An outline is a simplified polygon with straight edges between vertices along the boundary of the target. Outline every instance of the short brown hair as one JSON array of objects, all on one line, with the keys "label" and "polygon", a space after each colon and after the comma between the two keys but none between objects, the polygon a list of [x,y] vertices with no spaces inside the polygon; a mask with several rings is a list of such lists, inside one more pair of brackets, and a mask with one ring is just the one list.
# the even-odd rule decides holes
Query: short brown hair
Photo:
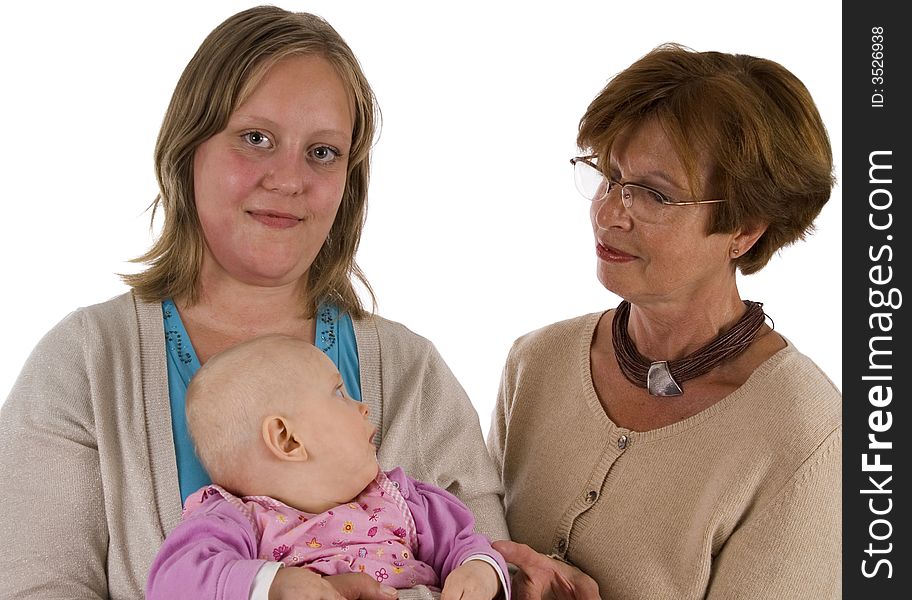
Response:
[{"label": "short brown hair", "polygon": [[143,272],[121,276],[140,298],[151,302],[184,295],[191,303],[198,301],[198,281],[205,244],[195,205],[193,183],[193,156],[200,144],[225,128],[232,112],[244,101],[268,69],[279,60],[292,55],[317,55],[329,61],[346,86],[355,112],[345,192],[331,230],[309,270],[304,312],[312,317],[317,302],[327,298],[356,317],[365,313],[351,278],[360,280],[373,301],[373,291],[354,259],[366,215],[369,174],[369,156],[379,118],[375,97],[353,52],[337,32],[323,18],[307,13],[294,13],[272,6],[258,6],[238,13],[225,20],[206,37],[178,81],[160,131],[155,150],[156,173],[160,191],[153,204],[153,216],[160,206],[164,214],[163,230],[148,252],[134,260],[150,265]]},{"label": "short brown hair", "polygon": [[828,135],[809,91],[795,75],[774,61],[745,55],[695,51],[677,44],[660,45],[614,77],[593,100],[581,120],[577,140],[579,147],[606,158],[618,134],[656,117],[663,126],[688,174],[691,193],[699,193],[697,166],[702,155],[710,158],[713,164],[712,183],[728,202],[713,204],[707,234],[736,231],[739,227],[767,223],[767,231],[735,264],[746,275],[760,270],[780,248],[803,238],[813,227],[813,222],[829,198],[834,183],[832,157]]}]

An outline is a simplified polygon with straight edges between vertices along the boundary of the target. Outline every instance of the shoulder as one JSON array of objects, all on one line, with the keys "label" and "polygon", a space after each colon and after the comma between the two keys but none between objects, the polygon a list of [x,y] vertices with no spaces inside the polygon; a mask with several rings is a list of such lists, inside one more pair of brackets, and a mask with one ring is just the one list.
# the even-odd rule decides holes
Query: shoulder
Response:
[{"label": "shoulder", "polygon": [[771,368],[777,370],[777,374],[786,378],[786,382],[793,380],[807,379],[819,388],[822,393],[839,395],[840,393],[837,387],[811,358],[804,354],[787,338],[783,337],[787,345],[775,358],[779,361],[772,361]]},{"label": "shoulder", "polygon": [[559,321],[539,328],[522,335],[514,341],[513,350],[519,352],[528,351],[543,347],[549,348],[558,345],[562,345],[579,339],[581,335],[592,332],[603,312],[595,312]]},{"label": "shoulder", "polygon": [[221,488],[215,485],[206,485],[189,495],[185,500],[181,515],[182,521],[196,514],[202,514],[214,510],[218,507],[227,503],[229,499]]},{"label": "shoulder", "polygon": [[[842,463],[842,396],[839,390],[815,363],[787,340],[788,345],[756,369],[744,386],[743,392],[729,417],[726,436],[733,456],[753,459],[736,461],[738,467],[746,477],[757,477],[758,487],[754,493],[753,503],[758,509],[776,511],[778,507],[797,505],[816,494],[831,505],[840,492]],[[727,441],[721,439],[717,447],[722,448]]]},{"label": "shoulder", "polygon": [[[118,404],[125,394],[130,394],[129,381],[138,377],[141,366],[148,352],[164,346],[164,334],[162,325],[160,304],[141,304],[128,292],[101,303],[79,308],[71,312],[50,329],[34,347],[22,370],[11,396],[39,397],[43,400],[35,406],[49,407],[56,398],[89,412],[91,403],[103,400]],[[95,407],[108,417],[115,417],[112,406]],[[155,325],[151,328],[142,326],[144,321]],[[76,398],[81,398],[85,402],[77,403]]]},{"label": "shoulder", "polygon": [[163,324],[162,306],[160,302],[146,302],[134,296],[132,292],[128,292],[101,303],[86,307],[81,310],[88,322],[94,326],[111,334],[123,335],[128,334],[133,335],[148,331],[162,331]]},{"label": "shoulder", "polygon": [[102,302],[80,308],[78,311],[97,319],[122,318],[135,315],[137,310],[137,304],[146,304],[135,298],[132,292],[126,292]]},{"label": "shoulder", "polygon": [[362,337],[369,335],[375,335],[382,346],[396,346],[402,348],[409,348],[416,352],[427,352],[432,351],[434,347],[431,341],[423,336],[416,333],[401,323],[374,314],[352,319],[356,335],[360,343]]},{"label": "shoulder", "polygon": [[588,352],[594,330],[603,312],[595,312],[556,322],[529,332],[517,338],[511,346],[506,363],[506,371],[521,370],[525,365],[536,370],[544,368],[550,371],[566,369],[572,364],[576,364],[580,357]]},{"label": "shoulder", "polygon": [[805,462],[815,456],[821,459],[825,455],[831,461],[839,461],[838,456],[831,453],[841,445],[842,396],[834,384],[809,357],[805,356],[790,344],[758,367],[738,393],[737,401],[730,404],[732,412],[726,421],[739,430],[739,444],[757,449],[775,470],[777,464],[782,470],[782,476],[789,477],[800,469]]},{"label": "shoulder", "polygon": [[[95,335],[110,336],[119,336],[136,333],[140,322],[146,320],[161,320],[161,309],[158,303],[145,303],[135,298],[130,291],[103,302],[78,308],[65,317],[49,332],[50,336],[65,336],[79,330],[81,336],[93,331]],[[85,342],[92,342],[91,336]]]},{"label": "shoulder", "polygon": [[61,319],[42,337],[33,350],[25,367],[32,365],[54,365],[59,372],[65,364],[83,363],[94,350],[101,348],[112,348],[112,339],[128,337],[137,331],[137,320],[132,293],[126,293],[99,304],[77,308]]},{"label": "shoulder", "polygon": [[113,357],[131,357],[135,366],[140,363],[144,354],[164,346],[164,332],[162,311],[160,302],[149,303],[138,299],[130,291],[103,302],[77,309],[70,317],[80,320],[82,327],[82,339],[86,352],[87,360],[99,359],[107,361]]},{"label": "shoulder", "polygon": [[187,497],[181,516],[181,521],[196,520],[208,518],[233,524],[237,526],[249,527],[256,530],[255,514],[258,508],[264,511],[268,510],[256,502],[237,497],[214,483],[201,488]]},{"label": "shoulder", "polygon": [[745,385],[746,393],[757,397],[757,401],[751,403],[772,419],[792,423],[794,427],[813,430],[822,427],[832,431],[841,421],[842,395],[838,388],[814,362],[787,340],[788,346],[760,365]]},{"label": "shoulder", "polygon": [[373,364],[385,373],[398,376],[407,371],[417,376],[423,372],[438,371],[446,365],[434,344],[428,339],[400,323],[375,315],[369,315],[365,317],[352,320],[360,359],[362,363],[362,373]]}]

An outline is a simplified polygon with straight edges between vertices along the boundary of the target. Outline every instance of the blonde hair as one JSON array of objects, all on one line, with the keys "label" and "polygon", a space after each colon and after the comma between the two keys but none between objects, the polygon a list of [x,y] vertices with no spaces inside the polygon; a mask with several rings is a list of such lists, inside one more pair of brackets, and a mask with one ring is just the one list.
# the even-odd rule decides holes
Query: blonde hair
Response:
[{"label": "blonde hair", "polygon": [[716,52],[697,52],[677,44],[665,44],[654,49],[613,78],[591,103],[580,121],[577,144],[605,158],[618,135],[656,117],[664,128],[687,171],[692,195],[701,191],[696,173],[701,153],[710,158],[713,168],[711,180],[728,202],[713,204],[707,234],[733,232],[745,226],[767,224],[767,229],[751,249],[734,262],[745,275],[759,271],[780,248],[805,237],[829,196],[834,183],[831,144],[815,104],[807,88],[796,76],[776,62],[757,57]]},{"label": "blonde hair", "polygon": [[171,297],[186,297],[191,304],[199,300],[199,275],[206,245],[195,206],[193,183],[193,154],[202,143],[225,128],[232,112],[246,99],[269,68],[279,60],[294,55],[318,55],[329,62],[347,87],[355,111],[346,185],[341,204],[329,234],[309,270],[303,306],[305,315],[313,317],[317,303],[327,298],[357,318],[365,312],[351,279],[360,280],[375,305],[374,293],[355,259],[366,215],[370,154],[380,115],[373,92],[353,52],[337,32],[321,16],[291,12],[272,6],[258,6],[230,16],[207,36],[180,77],[163,120],[155,150],[156,174],[160,191],[152,206],[152,216],[159,207],[165,216],[161,234],[148,251],[133,261],[149,265],[143,272],[121,276],[142,300],[156,302]]}]

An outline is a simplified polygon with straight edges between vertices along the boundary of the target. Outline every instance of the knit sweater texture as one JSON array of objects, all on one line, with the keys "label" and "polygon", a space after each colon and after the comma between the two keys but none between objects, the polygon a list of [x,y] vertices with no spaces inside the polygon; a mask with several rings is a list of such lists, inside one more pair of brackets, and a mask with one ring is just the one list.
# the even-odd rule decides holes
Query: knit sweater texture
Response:
[{"label": "knit sweater texture", "polygon": [[617,426],[607,416],[592,385],[589,350],[600,312],[547,326],[518,339],[509,353],[487,443],[503,478],[507,522],[513,539],[573,564],[597,580],[603,599],[646,600],[828,599],[841,597],[841,394],[829,379],[791,344],[762,363],[742,386],[712,406],[684,420],[643,433]]},{"label": "knit sweater texture", "polygon": [[[0,411],[0,487],[6,507],[0,514],[0,599],[141,599],[148,569],[166,534],[180,521],[181,507],[169,404],[164,331],[160,303],[146,303],[127,293],[107,302],[73,311],[37,344]],[[442,488],[459,497],[474,513],[478,531],[496,540],[507,537],[500,500],[501,488],[485,449],[477,415],[466,394],[431,343],[399,324],[376,316],[353,320],[359,355],[363,401],[370,407],[370,418],[379,429],[378,461],[385,470],[399,465],[412,476]]]}]

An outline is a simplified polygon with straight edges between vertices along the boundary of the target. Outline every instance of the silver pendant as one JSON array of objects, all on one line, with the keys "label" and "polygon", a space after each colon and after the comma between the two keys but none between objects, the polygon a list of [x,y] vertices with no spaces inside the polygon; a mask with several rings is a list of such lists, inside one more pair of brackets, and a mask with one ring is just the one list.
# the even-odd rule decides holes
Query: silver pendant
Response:
[{"label": "silver pendant", "polygon": [[684,394],[682,389],[672,376],[669,370],[667,361],[657,361],[650,364],[647,376],[647,388],[649,393],[654,396],[678,396]]}]

